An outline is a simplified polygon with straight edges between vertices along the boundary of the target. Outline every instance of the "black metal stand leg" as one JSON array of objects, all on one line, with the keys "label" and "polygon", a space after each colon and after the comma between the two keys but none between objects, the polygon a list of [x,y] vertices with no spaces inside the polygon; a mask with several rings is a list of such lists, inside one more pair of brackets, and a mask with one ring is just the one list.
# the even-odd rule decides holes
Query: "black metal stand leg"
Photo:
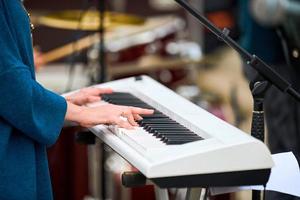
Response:
[{"label": "black metal stand leg", "polygon": [[[105,0],[98,0],[99,22],[100,20],[99,31],[100,42],[99,45],[99,67],[97,79],[97,82],[102,83],[106,82],[107,81],[106,74],[106,67],[105,46],[105,27],[104,22],[105,20],[106,2]],[[100,148],[101,148],[101,153],[102,157],[101,164],[101,183],[102,199],[105,200],[107,195],[106,192],[106,186],[105,188],[106,182],[106,176],[105,165],[107,153],[105,149],[105,145],[103,142]]]},{"label": "black metal stand leg", "polygon": [[[142,187],[143,186],[148,185],[150,181],[141,173],[139,172],[124,172],[122,175],[122,185],[128,188]],[[164,188],[161,188],[155,185],[154,184],[155,194],[156,200],[169,200],[168,189]],[[151,185],[153,184],[152,182]]]},{"label": "black metal stand leg", "polygon": [[105,27],[104,23],[105,19],[106,3],[106,1],[104,0],[99,0],[98,3],[99,18],[100,22],[99,31],[99,42],[100,40],[99,47],[99,64],[98,79],[97,81],[101,83],[104,83],[106,80],[106,66],[105,47]]},{"label": "black metal stand leg", "polygon": [[[264,113],[263,104],[265,95],[270,85],[269,83],[265,81],[254,80],[250,83],[250,87],[253,97],[253,104],[254,102],[253,111],[252,121],[251,132],[251,136],[252,136],[264,142]],[[252,191],[252,200],[260,200],[261,198],[261,192],[259,191]]]}]

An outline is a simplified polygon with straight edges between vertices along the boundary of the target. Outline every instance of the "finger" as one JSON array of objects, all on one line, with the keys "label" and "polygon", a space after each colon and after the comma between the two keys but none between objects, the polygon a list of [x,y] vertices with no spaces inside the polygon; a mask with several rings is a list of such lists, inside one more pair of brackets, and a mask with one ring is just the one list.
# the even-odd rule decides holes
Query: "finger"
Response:
[{"label": "finger", "polygon": [[131,109],[132,113],[136,114],[145,115],[150,115],[154,113],[154,110],[152,109],[146,109],[134,107],[131,107]]},{"label": "finger", "polygon": [[113,90],[110,88],[93,88],[96,90],[93,90],[93,94],[95,95],[108,94],[113,93]]},{"label": "finger", "polygon": [[124,115],[127,119],[129,123],[133,126],[138,126],[138,125],[135,121],[133,114],[130,112],[128,113],[124,113]]},{"label": "finger", "polygon": [[97,102],[101,100],[100,96],[89,96],[87,99],[88,103],[90,103]]},{"label": "finger", "polygon": [[115,124],[117,125],[121,128],[129,129],[130,130],[134,129],[134,127],[126,120],[124,120],[120,118],[119,118],[115,120]]},{"label": "finger", "polygon": [[111,88],[97,88],[101,90],[101,93],[113,93],[113,89]]},{"label": "finger", "polygon": [[139,114],[133,114],[134,117],[136,121],[139,121],[143,119]]}]

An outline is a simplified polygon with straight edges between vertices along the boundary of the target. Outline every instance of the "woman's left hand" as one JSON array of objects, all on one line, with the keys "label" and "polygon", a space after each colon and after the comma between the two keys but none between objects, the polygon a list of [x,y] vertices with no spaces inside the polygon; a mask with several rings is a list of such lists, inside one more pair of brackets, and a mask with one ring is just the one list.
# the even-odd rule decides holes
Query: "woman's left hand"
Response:
[{"label": "woman's left hand", "polygon": [[84,88],[73,94],[66,96],[65,99],[70,102],[79,106],[89,103],[91,103],[96,102],[101,100],[101,94],[109,94],[113,92],[113,90],[109,88],[103,88],[87,87],[89,88]]}]

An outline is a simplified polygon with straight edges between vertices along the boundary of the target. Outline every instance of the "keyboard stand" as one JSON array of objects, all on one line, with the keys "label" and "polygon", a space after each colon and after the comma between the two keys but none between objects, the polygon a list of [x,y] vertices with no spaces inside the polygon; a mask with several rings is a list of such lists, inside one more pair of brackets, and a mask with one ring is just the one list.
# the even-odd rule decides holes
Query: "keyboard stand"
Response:
[{"label": "keyboard stand", "polygon": [[168,191],[168,189],[163,189],[155,185],[154,188],[156,200],[169,200]]},{"label": "keyboard stand", "polygon": [[[188,188],[186,194],[185,200],[200,200],[201,196],[201,194],[204,189],[200,188]],[[155,194],[156,200],[169,200],[168,191],[168,189],[164,189],[160,188],[159,187],[155,185]],[[203,200],[205,200],[204,198]]]},{"label": "keyboard stand", "polygon": [[[155,194],[156,200],[169,200],[168,188],[161,188],[153,183],[151,180],[147,179],[144,175],[139,172],[124,172],[122,175],[122,185],[128,188],[141,187],[147,185],[154,185]],[[187,190],[185,200],[200,200],[201,198],[201,194],[204,189],[205,192],[205,189],[201,188],[196,188],[192,187],[194,188],[187,188]]]},{"label": "keyboard stand", "polygon": [[187,191],[185,200],[200,200],[201,194],[203,189],[201,188],[188,188]]}]

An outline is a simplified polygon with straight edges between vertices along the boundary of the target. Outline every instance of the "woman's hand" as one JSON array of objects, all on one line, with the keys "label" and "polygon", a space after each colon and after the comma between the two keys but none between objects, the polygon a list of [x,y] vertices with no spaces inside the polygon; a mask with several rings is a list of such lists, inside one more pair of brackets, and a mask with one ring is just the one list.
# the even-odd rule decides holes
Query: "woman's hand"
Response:
[{"label": "woman's hand", "polygon": [[117,125],[122,128],[131,129],[138,125],[135,121],[140,120],[143,118],[139,115],[148,115],[153,114],[154,110],[138,108],[136,107],[121,106],[112,104],[105,104],[100,106],[94,107],[83,107],[77,106],[69,102],[68,103],[68,108],[66,116],[66,120],[76,122],[80,125],[84,127],[92,127],[96,125],[103,124],[113,125]]},{"label": "woman's hand", "polygon": [[67,101],[79,106],[89,103],[100,101],[101,99],[100,95],[103,94],[108,94],[113,92],[112,89],[108,88],[103,88],[86,87],[88,88],[84,88],[73,94],[66,96],[65,98]]}]

